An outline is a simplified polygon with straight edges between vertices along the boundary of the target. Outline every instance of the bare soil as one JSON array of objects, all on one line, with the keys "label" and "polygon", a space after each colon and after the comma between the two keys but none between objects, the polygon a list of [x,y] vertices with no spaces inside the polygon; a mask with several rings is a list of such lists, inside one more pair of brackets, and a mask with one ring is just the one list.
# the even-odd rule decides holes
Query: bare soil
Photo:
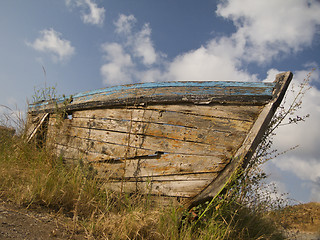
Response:
[{"label": "bare soil", "polygon": [[64,239],[87,239],[85,233],[77,231],[71,219],[56,213],[50,213],[49,210],[40,207],[28,209],[25,207],[17,206],[10,202],[2,200],[0,200],[0,239],[16,239],[18,240],[22,239],[35,240],[57,239],[55,240]]},{"label": "bare soil", "polygon": [[[81,231],[75,226],[71,218],[55,212],[51,212],[47,209],[42,207],[35,207],[29,208],[21,206],[17,206],[11,202],[3,200],[0,200],[0,240],[5,239],[26,239],[30,240],[61,239],[72,239],[77,240],[90,238],[83,230]],[[320,240],[320,203],[307,203],[288,207],[281,211],[274,214],[273,218],[280,228],[285,232],[288,239],[303,240]]]}]

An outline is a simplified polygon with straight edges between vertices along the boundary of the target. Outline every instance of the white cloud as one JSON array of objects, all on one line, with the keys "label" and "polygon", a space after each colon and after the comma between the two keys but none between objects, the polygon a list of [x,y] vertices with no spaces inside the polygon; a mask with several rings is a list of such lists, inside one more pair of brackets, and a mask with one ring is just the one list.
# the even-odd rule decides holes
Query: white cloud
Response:
[{"label": "white cloud", "polygon": [[120,14],[118,20],[113,23],[116,27],[115,32],[119,34],[123,34],[125,38],[125,44],[129,51],[142,62],[143,65],[149,66],[155,63],[160,58],[160,54],[155,51],[151,37],[151,29],[148,23],[144,24],[140,31],[133,32],[132,30],[134,26],[137,21],[133,15],[126,15]]},{"label": "white cloud", "polygon": [[237,69],[236,62],[231,59],[227,57],[221,56],[214,54],[207,48],[202,46],[202,47],[176,57],[170,65],[168,73],[170,77],[168,78],[175,80],[228,80],[251,81],[256,80],[256,75],[251,75],[245,71]]},{"label": "white cloud", "polygon": [[71,42],[67,40],[62,38],[62,34],[56,31],[51,28],[52,29],[47,29],[43,30],[39,33],[42,35],[38,38],[32,43],[27,42],[26,44],[31,47],[38,51],[51,54],[54,60],[55,61],[59,60],[60,62],[69,58],[75,53],[75,49],[71,44]]},{"label": "white cloud", "polygon": [[100,70],[104,80],[104,84],[109,85],[129,83],[132,82],[132,71],[133,65],[130,54],[125,53],[123,48],[120,44],[116,43],[106,43],[102,45],[102,49],[104,53],[104,58],[109,62],[102,66]]},{"label": "white cloud", "polygon": [[164,77],[163,72],[156,68],[151,68],[153,69],[150,69],[139,71],[136,72],[136,78],[140,80],[142,82],[154,82],[159,81],[166,80],[168,79],[164,79],[165,75]]},{"label": "white cloud", "polygon": [[292,156],[290,157],[285,157],[281,159],[278,159],[275,164],[275,160],[273,163],[282,170],[285,171],[289,171],[293,173],[298,177],[303,180],[309,180],[315,182],[319,177],[320,179],[320,163],[319,159],[303,159],[299,157]]},{"label": "white cloud", "polygon": [[[136,18],[132,15],[127,16],[122,14],[119,17],[114,23],[118,34],[122,34],[125,40],[123,47],[131,57],[133,62],[142,64],[149,69],[146,71],[156,73],[151,76],[153,81],[159,81],[164,79],[177,80],[230,80],[257,81],[256,74],[251,74],[243,68],[244,64],[252,62],[259,63],[263,63],[268,62],[282,53],[289,54],[296,52],[306,46],[310,46],[317,32],[317,28],[320,23],[318,16],[320,11],[320,4],[315,1],[306,2],[298,0],[294,0],[293,2],[273,0],[264,2],[252,0],[245,0],[240,2],[235,0],[228,0],[218,5],[216,14],[226,19],[232,20],[237,29],[232,35],[211,39],[207,44],[177,56],[171,61],[165,61],[161,53],[157,52],[151,39],[151,28],[149,24],[145,24],[142,29],[138,31],[134,31],[134,27],[137,22]],[[141,72],[142,69],[132,68],[136,73]],[[144,74],[137,74],[140,76]]]},{"label": "white cloud", "polygon": [[[292,185],[295,183],[285,183],[291,185],[291,189],[295,189],[295,193],[293,195],[297,196],[301,195],[299,188],[303,189],[302,191],[307,193],[308,195],[303,196],[303,199],[309,201],[320,201],[320,162],[318,158],[312,159],[308,158],[304,158],[300,156],[295,156],[292,152],[291,154],[282,156],[277,158],[273,160],[271,164],[267,165],[274,165],[276,169],[280,169],[276,171],[280,171],[284,175],[293,175],[297,177],[297,178],[301,180],[301,184]],[[272,174],[269,178],[274,179]],[[303,200],[301,199],[295,199],[298,200]],[[298,197],[301,198],[302,196]]]},{"label": "white cloud", "polygon": [[98,7],[98,6],[94,1],[90,0],[66,0],[66,5],[70,7],[70,6],[74,7],[75,6],[81,8],[82,14],[81,18],[85,24],[100,25],[102,25],[104,21],[105,15],[105,11],[104,7]]},{"label": "white cloud", "polygon": [[230,36],[226,36],[210,40],[207,45],[198,48],[182,54],[176,57],[170,65],[169,72],[170,79],[189,80],[217,80],[234,79],[248,81],[257,81],[256,76],[249,73],[243,69],[243,63],[248,62],[263,63],[268,62],[282,53],[288,54],[299,51],[304,47],[310,46],[317,33],[317,28],[320,23],[319,12],[320,14],[320,6],[319,2],[313,1],[306,2],[301,0],[287,1],[280,1],[276,0],[266,1],[244,0],[245,1],[228,0],[218,5],[216,13],[220,16],[226,19],[232,20],[238,30]]},{"label": "white cloud", "polygon": [[272,0],[266,1],[245,0],[241,1],[233,0],[228,0],[219,4],[216,13],[221,16],[227,19],[231,19],[237,27],[237,32],[231,37],[239,41],[246,41],[246,49],[244,57],[247,61],[256,61],[263,62],[268,61],[282,52],[287,54],[291,51],[295,52],[301,50],[303,47],[310,46],[317,32],[317,27],[320,23],[319,13],[320,11],[320,3],[317,1],[303,1],[299,0],[285,1]]},{"label": "white cloud", "polygon": [[[290,172],[302,180],[309,182],[307,187],[311,190],[311,195],[310,199],[315,199],[320,200],[320,195],[315,193],[320,189],[320,135],[319,121],[320,117],[320,91],[314,87],[308,90],[307,90],[302,99],[302,103],[299,109],[293,114],[288,116],[283,122],[285,124],[289,122],[289,118],[293,118],[297,116],[303,117],[309,114],[311,116],[304,121],[302,121],[297,124],[284,125],[279,127],[276,132],[277,135],[274,138],[274,148],[278,150],[279,153],[283,152],[285,153],[271,160],[272,164],[282,171]],[[307,76],[309,72],[308,70],[304,70],[294,72],[294,77],[287,93],[284,106],[288,109],[289,106],[293,101],[300,88],[299,86]],[[318,69],[311,73],[310,80],[311,85],[315,82],[319,81],[320,71]],[[279,71],[275,69],[269,70],[267,79],[272,79]],[[290,151],[287,150],[298,145],[298,147]]]},{"label": "white cloud", "polygon": [[[280,151],[284,151],[298,144],[299,148],[287,154],[293,154],[306,160],[310,159],[310,161],[317,158],[320,154],[319,141],[320,143],[320,130],[319,126],[320,112],[320,91],[314,87],[308,90],[307,90],[302,99],[302,103],[299,109],[294,114],[287,116],[283,123],[288,123],[290,118],[298,116],[303,117],[301,116],[311,115],[305,121],[295,124],[280,126],[277,130],[277,134],[275,141],[276,146]],[[307,77],[308,71],[303,70],[294,72],[294,77],[287,93],[284,106],[288,108],[293,101],[300,88],[299,87],[303,80]],[[311,75],[310,79],[311,83],[318,80],[320,75],[320,71],[316,70]],[[294,168],[293,164],[292,168]]]},{"label": "white cloud", "polygon": [[82,18],[83,18],[84,23],[87,23],[97,25],[102,25],[104,21],[105,11],[104,7],[100,8],[98,7],[96,3],[92,2],[90,1],[92,0],[85,0],[85,2],[89,8],[89,13],[87,14],[83,14]]},{"label": "white cloud", "polygon": [[[134,31],[137,20],[133,15],[123,15],[122,13],[114,24],[116,28],[115,32],[122,35],[125,38],[122,47],[131,57],[132,61],[136,63],[134,68],[130,68],[131,72],[130,77],[127,82],[136,81],[148,81],[177,80],[233,80],[252,81],[257,80],[256,75],[250,74],[245,71],[240,69],[242,63],[235,56],[241,55],[244,47],[227,37],[210,41],[208,45],[177,56],[172,62],[168,62],[165,55],[155,50],[154,45],[151,39],[151,28],[148,23],[144,24],[142,29]],[[118,63],[114,62],[109,57],[108,62],[109,66],[116,67]],[[117,67],[121,72],[121,69],[126,71],[125,75],[128,76],[128,70],[121,67]],[[104,83],[111,82],[104,78],[108,75],[103,74],[104,79]]]},{"label": "white cloud", "polygon": [[318,178],[317,181],[312,183],[311,190],[310,201],[315,201],[320,202],[320,178]]},{"label": "white cloud", "polygon": [[129,34],[132,32],[132,28],[134,24],[135,24],[137,20],[136,19],[133,15],[128,15],[120,14],[118,20],[114,22],[115,27],[116,25],[116,30],[114,30],[118,33]]},{"label": "white cloud", "polygon": [[163,74],[156,65],[164,64],[164,55],[156,51],[151,40],[151,28],[146,22],[140,30],[133,31],[135,25],[137,21],[133,15],[126,15],[120,14],[118,19],[114,23],[115,27],[115,32],[123,37],[124,41],[122,44],[118,43],[105,43],[102,47],[104,54],[104,58],[106,62],[100,69],[104,84],[108,85],[117,84],[130,83],[134,81],[142,82],[158,81],[163,78]]},{"label": "white cloud", "polygon": [[235,0],[226,0],[219,4],[216,13],[227,20],[232,20],[237,30],[231,35],[211,39],[204,45],[176,56],[172,61],[168,61],[163,54],[156,50],[151,37],[151,26],[145,23],[140,31],[135,28],[137,20],[133,15],[120,15],[114,23],[116,33],[121,34],[124,40],[122,46],[126,53],[130,55],[135,67],[130,69],[133,81],[141,81],[141,75],[144,81],[179,80],[232,80],[257,81],[257,76],[248,72],[244,66],[249,63],[265,63],[280,55],[291,54],[305,47],[310,46],[317,33],[317,28],[320,23],[318,16],[320,11],[320,4],[315,1],[304,2],[299,0],[294,0],[290,2],[273,0],[264,2],[252,0],[245,0],[240,2]]},{"label": "white cloud", "polygon": [[320,14],[320,2],[310,1],[309,5],[305,2],[300,0],[279,2],[278,0],[264,1],[247,0],[243,1],[229,0],[218,5],[216,13],[223,18],[232,20],[238,30],[230,36],[226,36],[210,40],[208,44],[199,48],[177,56],[170,65],[169,72],[170,79],[189,80],[216,80],[235,79],[249,81],[257,81],[256,76],[249,73],[243,69],[243,63],[248,62],[263,63],[271,61],[275,57],[282,53],[290,53],[298,51],[304,47],[311,45],[312,41],[317,33],[317,28],[320,23],[319,12]]},{"label": "white cloud", "polygon": [[141,57],[144,65],[150,65],[155,63],[158,57],[153,45],[152,41],[150,37],[151,33],[151,29],[149,26],[149,24],[145,24],[142,29],[142,30],[138,32],[134,38],[133,45],[133,49],[134,53],[137,57]]}]

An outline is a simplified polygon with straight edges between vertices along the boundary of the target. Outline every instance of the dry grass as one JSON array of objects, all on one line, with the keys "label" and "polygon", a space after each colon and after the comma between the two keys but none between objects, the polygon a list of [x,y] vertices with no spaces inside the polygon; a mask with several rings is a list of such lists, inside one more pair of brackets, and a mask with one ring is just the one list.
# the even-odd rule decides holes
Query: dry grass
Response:
[{"label": "dry grass", "polygon": [[[34,143],[27,144],[22,137],[3,134],[0,137],[0,196],[22,206],[28,207],[33,206],[42,206],[67,215],[73,220],[74,231],[84,231],[89,238],[102,239],[197,239],[282,239],[281,235],[274,226],[262,213],[243,206],[235,198],[228,195],[211,204],[204,217],[198,221],[192,218],[193,214],[179,210],[175,206],[159,207],[155,208],[149,196],[119,194],[105,190],[102,183],[95,178],[92,170],[83,164],[71,165],[65,165],[62,159],[58,158],[51,153],[50,149],[37,147]],[[193,211],[200,213],[208,205],[203,205]]]},{"label": "dry grass", "polygon": [[272,217],[274,221],[284,229],[289,229],[301,232],[306,232],[319,233],[320,236],[320,202],[310,202],[310,203],[294,205],[295,206],[289,206],[279,211],[272,212]]},{"label": "dry grass", "polygon": [[[277,211],[272,214],[268,211],[275,206],[270,195],[259,194],[260,183],[266,176],[260,167],[264,162],[281,154],[272,148],[274,132],[279,126],[304,121],[308,116],[298,116],[287,123],[283,122],[287,116],[294,115],[295,111],[301,107],[302,99],[308,88],[310,73],[302,84],[288,110],[281,106],[271,122],[247,170],[242,178],[237,180],[218,198],[211,202],[197,207],[190,212],[178,210],[178,208],[170,205],[165,208],[154,207],[148,196],[120,194],[108,191],[103,187],[104,183],[99,182],[95,177],[91,169],[81,164],[73,165],[65,165],[62,159],[58,158],[51,153],[50,149],[37,147],[35,143],[27,144],[21,136],[11,136],[0,131],[0,197],[8,199],[15,203],[26,207],[35,206],[41,206],[52,209],[71,218],[73,223],[73,231],[82,231],[86,233],[88,239],[168,239],[174,240],[209,239],[284,239],[275,223],[285,226],[285,220],[292,219],[291,225],[295,226],[296,222],[306,222],[300,228],[309,228],[308,221],[315,222],[315,218],[302,214],[300,219],[295,216],[298,210],[294,208],[288,208],[284,211]],[[35,92],[35,100],[56,98],[55,88],[46,88]],[[21,125],[15,124],[22,129]]]}]

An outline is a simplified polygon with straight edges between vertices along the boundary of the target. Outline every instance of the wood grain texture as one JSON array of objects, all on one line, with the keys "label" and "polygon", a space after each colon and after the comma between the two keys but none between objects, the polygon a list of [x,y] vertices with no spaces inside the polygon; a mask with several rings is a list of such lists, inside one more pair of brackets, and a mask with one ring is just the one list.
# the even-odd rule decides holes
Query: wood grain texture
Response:
[{"label": "wood grain texture", "polygon": [[26,137],[28,143],[29,142],[34,139],[38,132],[42,127],[42,126],[45,122],[49,116],[49,113],[44,113],[34,116],[30,115],[28,118],[27,125]]},{"label": "wood grain texture", "polygon": [[39,102],[29,105],[29,113],[37,113],[43,111],[50,112],[54,112],[57,103],[59,107],[64,107],[68,111],[74,111],[79,109],[83,110],[87,109],[112,107],[119,106],[135,106],[141,104],[173,104],[178,102],[183,103],[201,104],[204,105],[215,103],[236,103],[240,104],[261,105],[269,101],[272,97],[272,90],[274,87],[274,83],[223,82],[193,82],[189,81],[187,82],[174,82],[152,83],[148,83],[128,85],[112,87],[73,95],[68,98],[57,99],[53,101]]},{"label": "wood grain texture", "polygon": [[217,178],[213,181],[201,192],[189,202],[190,206],[194,205],[200,202],[202,202],[217,195],[231,179],[232,175],[236,170],[240,168],[244,169],[247,165],[253,155],[255,150],[260,142],[272,118],[281,102],[292,79],[293,75],[291,72],[285,72],[277,75],[275,80],[276,86],[273,92],[273,97],[271,101],[267,104],[265,106],[254,123],[253,127],[249,131],[243,143],[234,156],[234,160],[222,171]]},{"label": "wood grain texture", "polygon": [[[76,164],[81,161],[91,165],[96,171],[97,177],[106,181],[107,188],[117,191],[149,193],[158,196],[191,198],[191,204],[213,196],[218,193],[240,163],[245,164],[251,156],[247,153],[254,150],[274,112],[285,88],[278,75],[275,83],[213,82],[177,82],[137,84],[113,87],[77,94],[66,99],[58,99],[58,105],[63,106],[63,112],[70,115],[56,115],[53,102],[40,102],[29,106],[29,115],[37,116],[43,112],[50,113],[47,132],[47,145],[53,148],[57,155],[61,155],[67,163]],[[283,78],[291,78],[287,72]]]},{"label": "wood grain texture", "polygon": [[[249,107],[230,106],[223,108],[217,105],[212,107],[201,105],[197,106],[188,104],[183,106],[173,105],[159,105],[109,109],[96,109],[72,112],[72,119],[61,120],[57,115],[51,114],[48,126],[48,142],[53,143],[58,155],[62,155],[68,162],[75,163],[81,159],[94,167],[100,179],[108,179],[111,190],[118,187],[121,181],[128,182],[127,192],[136,189],[131,182],[138,181],[140,190],[147,191],[143,186],[150,180],[158,187],[150,191],[155,195],[159,194],[170,196],[188,197],[195,195],[200,188],[204,188],[223,170],[244,140],[255,119],[259,114],[262,108],[261,106],[247,106]],[[193,190],[186,190],[184,195],[182,190],[173,193],[184,181],[192,181]],[[167,187],[158,185],[160,180],[165,183]]]}]

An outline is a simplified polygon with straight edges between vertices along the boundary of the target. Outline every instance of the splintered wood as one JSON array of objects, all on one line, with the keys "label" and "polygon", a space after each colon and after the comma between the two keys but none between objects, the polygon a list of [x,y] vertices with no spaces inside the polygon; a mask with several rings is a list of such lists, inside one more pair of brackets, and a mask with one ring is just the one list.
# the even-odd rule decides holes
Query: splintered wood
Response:
[{"label": "splintered wood", "polygon": [[230,161],[245,139],[246,135],[264,106],[214,105],[196,105],[192,104],[178,105],[165,105],[135,106],[104,109],[82,110],[72,112],[72,116],[60,121],[55,114],[51,114],[48,123],[47,144],[53,145],[56,150],[67,162],[76,163],[80,160],[92,165],[97,171],[99,178],[108,180],[106,186],[111,189],[117,191],[122,190],[128,192],[138,191],[157,195],[187,197],[192,197],[211,183]]}]

